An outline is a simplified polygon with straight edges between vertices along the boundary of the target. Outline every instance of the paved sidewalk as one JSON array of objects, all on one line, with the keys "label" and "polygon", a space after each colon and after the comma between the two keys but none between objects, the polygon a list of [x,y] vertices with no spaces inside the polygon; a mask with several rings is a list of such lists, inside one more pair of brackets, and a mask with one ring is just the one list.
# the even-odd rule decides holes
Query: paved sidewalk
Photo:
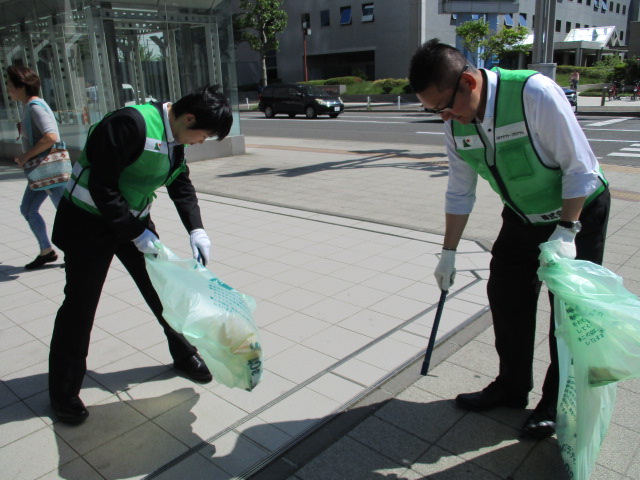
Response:
[{"label": "paved sidewalk", "polygon": [[[213,241],[211,269],[229,284],[258,299],[256,318],[261,330],[266,372],[262,382],[251,394],[215,384],[197,385],[174,373],[162,333],[121,264],[113,264],[98,311],[89,357],[89,370],[82,394],[91,414],[86,423],[74,429],[54,421],[47,401],[46,382],[48,341],[64,283],[61,265],[29,273],[21,267],[35,255],[36,243],[17,209],[25,183],[21,172],[5,163],[0,166],[2,230],[0,245],[0,477],[22,479],[228,478],[321,479],[431,478],[472,479],[562,479],[562,466],[555,439],[537,442],[517,438],[528,411],[497,410],[483,415],[456,410],[451,399],[459,393],[483,388],[496,374],[497,364],[485,295],[489,248],[497,232],[499,200],[482,182],[460,254],[456,284],[447,301],[429,376],[421,377],[418,372],[439,294],[432,277],[443,234],[443,194],[446,183],[446,161],[442,147],[409,148],[385,144],[307,141],[247,137],[247,155],[195,163],[191,166],[207,229]],[[614,197],[605,266],[623,276],[628,290],[640,294],[638,278],[640,168],[605,166]],[[640,425],[636,413],[640,404],[640,381],[620,383],[615,415],[592,479],[640,479]],[[165,193],[161,192],[152,212],[162,240],[180,256],[189,256],[188,238]],[[530,405],[536,405],[546,364],[547,305],[542,294],[534,389]],[[50,226],[55,212],[47,201],[42,208]]]}]

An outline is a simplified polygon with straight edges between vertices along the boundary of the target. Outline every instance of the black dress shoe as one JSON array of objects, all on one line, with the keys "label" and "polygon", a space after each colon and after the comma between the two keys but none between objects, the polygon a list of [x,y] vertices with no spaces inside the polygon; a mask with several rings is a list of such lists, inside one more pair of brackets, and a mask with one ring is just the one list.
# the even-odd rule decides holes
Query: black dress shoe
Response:
[{"label": "black dress shoe", "polygon": [[194,381],[202,383],[207,383],[212,380],[212,376],[208,368],[202,359],[197,353],[180,361],[174,361],[174,368],[179,371],[185,374]]},{"label": "black dress shoe", "polygon": [[57,418],[63,423],[74,424],[80,424],[88,417],[89,413],[79,396],[75,396],[68,399],[60,400],[51,400],[51,405]]},{"label": "black dress shoe", "polygon": [[550,437],[555,433],[556,427],[556,408],[545,403],[540,403],[528,418],[523,427],[523,433],[527,436],[540,440]]},{"label": "black dress shoe", "polygon": [[58,257],[54,250],[44,255],[39,255],[30,263],[26,264],[24,268],[28,270],[40,268],[41,267],[48,263],[56,261]]},{"label": "black dress shoe", "polygon": [[455,400],[458,407],[472,411],[485,411],[502,406],[512,408],[522,409],[526,407],[528,402],[528,396],[514,396],[508,392],[496,382],[493,382],[480,392],[461,394],[457,396]]}]

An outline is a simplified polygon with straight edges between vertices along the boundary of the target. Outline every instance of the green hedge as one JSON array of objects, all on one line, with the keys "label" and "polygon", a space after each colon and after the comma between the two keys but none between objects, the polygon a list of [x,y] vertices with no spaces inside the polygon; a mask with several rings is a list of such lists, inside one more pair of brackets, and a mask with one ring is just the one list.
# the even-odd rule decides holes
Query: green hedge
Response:
[{"label": "green hedge", "polygon": [[344,77],[338,77],[332,78],[325,80],[325,85],[351,85],[363,82],[362,78],[355,76],[346,76]]}]

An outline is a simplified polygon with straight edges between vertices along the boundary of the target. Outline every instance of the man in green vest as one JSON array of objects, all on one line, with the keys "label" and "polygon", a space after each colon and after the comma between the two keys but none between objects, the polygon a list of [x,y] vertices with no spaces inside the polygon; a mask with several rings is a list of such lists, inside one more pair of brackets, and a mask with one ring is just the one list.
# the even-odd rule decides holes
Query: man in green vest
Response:
[{"label": "man in green vest", "polygon": [[184,154],[185,145],[199,144],[212,137],[222,140],[229,133],[232,123],[232,111],[227,98],[214,87],[206,87],[182,98],[175,103],[151,103],[123,108],[109,114],[99,123],[91,127],[87,141],[68,184],[55,218],[52,240],[65,254],[66,282],[64,300],[56,316],[49,357],[49,395],[53,410],[60,421],[78,424],[89,415],[79,395],[85,373],[91,331],[102,288],[114,255],[118,258],[133,278],[144,299],[164,330],[175,369],[197,382],[209,382],[213,377],[195,349],[185,338],[170,327],[162,316],[162,304],[147,274],[143,253],[157,252],[154,242],[159,239],[149,213],[157,189],[164,185],[189,235],[193,256],[204,265],[209,261],[210,240],[204,230],[195,190],[190,180]]},{"label": "man in green vest", "polygon": [[[409,82],[427,111],[441,116],[444,121],[445,140],[449,161],[449,174],[445,205],[445,233],[440,260],[435,271],[436,284],[443,290],[448,291],[454,283],[456,251],[474,204],[477,176],[484,178],[503,201],[501,229],[493,246],[487,292],[493,320],[496,348],[500,361],[498,377],[482,391],[457,395],[456,404],[465,410],[484,411],[502,406],[523,409],[528,405],[528,395],[533,387],[532,373],[537,305],[541,284],[537,277],[539,244],[554,240],[559,256],[602,263],[610,201],[606,180],[563,92],[554,81],[534,71],[519,71],[475,69],[460,51],[434,39],[420,46],[410,62]],[[551,360],[542,389],[542,398],[524,424],[523,433],[535,438],[546,438],[554,433],[559,384],[557,351],[552,310],[549,343]]]}]

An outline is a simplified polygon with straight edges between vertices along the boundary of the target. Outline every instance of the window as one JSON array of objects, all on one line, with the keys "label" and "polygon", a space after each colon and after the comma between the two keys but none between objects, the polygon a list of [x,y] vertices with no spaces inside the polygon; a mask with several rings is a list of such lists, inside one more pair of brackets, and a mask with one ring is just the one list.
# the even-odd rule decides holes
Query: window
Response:
[{"label": "window", "polygon": [[626,15],[626,5],[623,5],[623,9],[622,14],[625,15]]},{"label": "window", "polygon": [[362,22],[373,22],[374,18],[374,4],[372,3],[368,3],[366,4],[362,4]]},{"label": "window", "polygon": [[589,6],[591,5],[591,0],[586,0],[586,5]]},{"label": "window", "polygon": [[320,12],[320,19],[321,27],[329,27],[330,25],[330,17],[329,10],[324,10]]},{"label": "window", "polygon": [[624,39],[624,31],[620,31],[620,34],[619,36],[621,43]]},{"label": "window", "polygon": [[556,32],[560,32],[561,30],[561,20],[556,20],[555,30]]},{"label": "window", "polygon": [[620,4],[619,2],[616,6],[616,13],[619,14],[620,12]]},{"label": "window", "polygon": [[599,0],[594,0],[593,3],[594,7],[594,10],[598,10],[599,8]]},{"label": "window", "polygon": [[524,27],[528,27],[527,26],[526,14],[519,14],[519,25]]},{"label": "window", "polygon": [[351,25],[352,21],[351,14],[351,6],[340,7],[340,24],[343,25]]},{"label": "window", "polygon": [[602,10],[603,12],[608,10],[607,1],[605,0],[601,0],[602,8]]},{"label": "window", "polygon": [[571,30],[571,22],[567,21],[565,27],[565,33],[569,33]]},{"label": "window", "polygon": [[508,27],[513,27],[514,24],[512,16],[509,14],[505,14],[504,17],[504,25]]},{"label": "window", "polygon": [[[576,29],[580,28],[580,23],[576,23],[575,29],[576,27]],[[585,25],[585,28],[589,27],[587,26],[589,25]]]}]

